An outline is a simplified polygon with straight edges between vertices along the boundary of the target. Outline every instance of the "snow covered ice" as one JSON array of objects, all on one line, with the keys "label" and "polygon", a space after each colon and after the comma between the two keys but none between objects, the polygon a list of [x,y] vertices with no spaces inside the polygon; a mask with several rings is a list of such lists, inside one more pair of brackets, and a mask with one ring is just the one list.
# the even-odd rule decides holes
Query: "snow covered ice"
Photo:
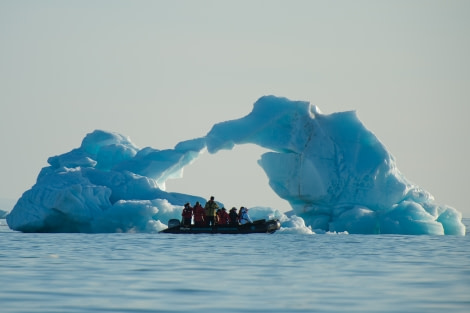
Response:
[{"label": "snow covered ice", "polygon": [[397,167],[393,157],[371,131],[367,130],[354,111],[322,114],[317,106],[304,101],[294,101],[267,95],[256,102],[251,113],[242,118],[216,124],[205,137],[192,139],[178,143],[174,149],[160,150],[148,147],[140,149],[128,138],[120,134],[98,130],[87,135],[78,149],[48,159],[49,166],[42,169],[34,186],[23,194],[7,217],[7,223],[11,229],[26,232],[153,232],[163,229],[170,218],[180,218],[182,206],[185,202],[207,201],[204,197],[164,191],[166,179],[181,177],[183,168],[196,160],[202,152],[216,153],[223,149],[231,149],[236,145],[251,143],[269,149],[258,162],[268,176],[270,186],[278,196],[288,201],[293,211],[285,214],[273,208],[251,208],[251,218],[279,218],[284,229],[300,228],[304,232],[342,232],[368,234],[436,234],[465,235],[461,213],[452,207],[436,204],[431,194],[407,180]]}]

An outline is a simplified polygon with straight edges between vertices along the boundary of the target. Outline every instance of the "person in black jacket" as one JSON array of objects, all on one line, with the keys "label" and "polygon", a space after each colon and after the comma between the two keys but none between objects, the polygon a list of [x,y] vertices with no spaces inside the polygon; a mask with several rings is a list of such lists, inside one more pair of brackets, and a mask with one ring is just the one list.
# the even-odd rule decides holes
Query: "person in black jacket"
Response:
[{"label": "person in black jacket", "polygon": [[229,214],[230,224],[233,225],[238,225],[238,216],[236,207],[234,207],[230,210]]}]

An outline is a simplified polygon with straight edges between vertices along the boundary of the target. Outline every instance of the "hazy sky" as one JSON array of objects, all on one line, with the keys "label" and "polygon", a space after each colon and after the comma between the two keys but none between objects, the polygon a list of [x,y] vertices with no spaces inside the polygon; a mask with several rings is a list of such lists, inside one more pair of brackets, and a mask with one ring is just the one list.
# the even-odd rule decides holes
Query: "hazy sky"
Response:
[{"label": "hazy sky", "polygon": [[[387,147],[395,157],[399,168],[408,179],[432,193],[438,203],[452,205],[470,218],[470,207],[467,200],[470,170],[469,127],[467,121],[470,111],[470,1],[231,1],[44,1],[0,0],[0,198],[17,198],[33,185],[41,168],[48,165],[47,158],[77,148],[86,134],[98,129],[118,132],[128,136],[138,147],[171,148],[180,141],[205,135],[215,123],[245,116],[259,97],[269,94],[308,101],[319,106],[323,113],[356,110],[360,119]],[[249,145],[211,155],[206,154],[184,170],[184,178],[167,183],[167,190],[189,193],[205,197],[213,195],[228,206],[245,206],[265,205],[287,210],[289,206],[271,191],[264,173],[256,162],[263,149]]]}]

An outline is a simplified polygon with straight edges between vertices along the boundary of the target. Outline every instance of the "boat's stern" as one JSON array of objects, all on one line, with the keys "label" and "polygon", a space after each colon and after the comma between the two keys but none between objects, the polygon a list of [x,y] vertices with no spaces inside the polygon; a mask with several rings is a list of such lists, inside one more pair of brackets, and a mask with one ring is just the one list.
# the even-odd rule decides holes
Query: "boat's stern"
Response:
[{"label": "boat's stern", "polygon": [[267,232],[269,233],[273,233],[278,230],[279,230],[281,225],[280,224],[279,220],[275,219],[276,220],[270,220],[266,222],[267,226],[266,224]]}]

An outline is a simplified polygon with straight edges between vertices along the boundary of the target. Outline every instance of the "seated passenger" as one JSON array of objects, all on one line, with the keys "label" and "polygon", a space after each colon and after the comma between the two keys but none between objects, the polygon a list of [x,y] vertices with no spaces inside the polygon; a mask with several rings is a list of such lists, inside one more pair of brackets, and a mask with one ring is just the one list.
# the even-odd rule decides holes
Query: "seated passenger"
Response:
[{"label": "seated passenger", "polygon": [[238,225],[238,215],[236,207],[233,207],[230,211],[229,216],[231,226],[232,225]]},{"label": "seated passenger", "polygon": [[240,210],[240,217],[239,215],[240,224],[244,225],[245,224],[249,223],[253,223],[253,222],[249,216],[248,213],[248,209],[246,207],[242,207]]},{"label": "seated passenger", "polygon": [[218,211],[217,218],[217,224],[220,225],[225,225],[229,224],[229,215],[224,207],[222,209]]}]

